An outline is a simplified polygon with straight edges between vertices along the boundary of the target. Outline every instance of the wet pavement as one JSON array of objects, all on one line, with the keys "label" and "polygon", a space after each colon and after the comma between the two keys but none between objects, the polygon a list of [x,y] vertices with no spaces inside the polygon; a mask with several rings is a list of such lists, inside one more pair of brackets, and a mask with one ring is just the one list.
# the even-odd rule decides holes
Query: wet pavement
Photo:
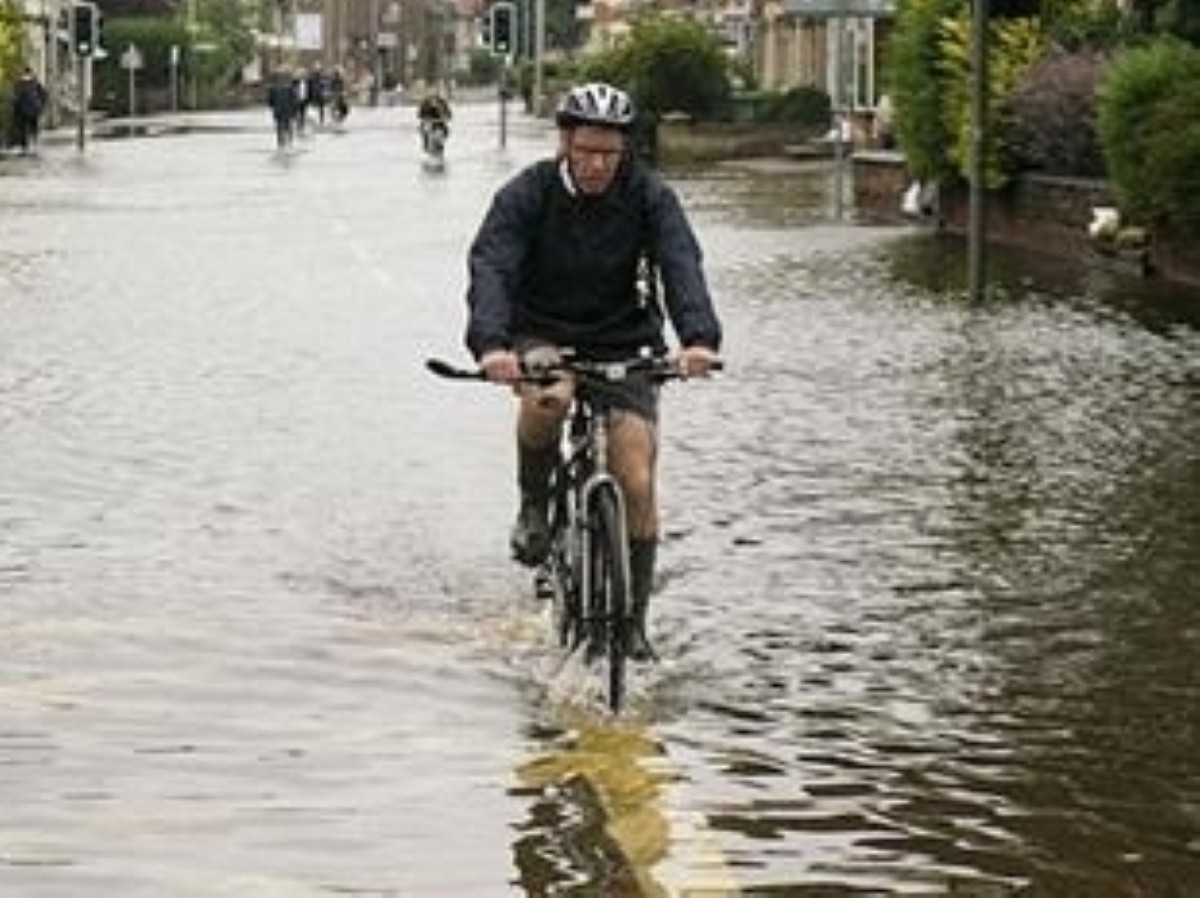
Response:
[{"label": "wet pavement", "polygon": [[0,884],[4,896],[736,896],[984,896],[1183,898],[1200,882],[1200,679],[1193,660],[1200,645],[1200,296],[1046,260],[996,257],[997,295],[977,306],[964,299],[963,247],[914,232],[833,222],[828,164],[712,167],[671,173],[700,233],[729,335],[726,377],[671,387],[664,407],[662,585],[653,612],[662,665],[639,672],[632,712],[612,722],[595,707],[589,672],[559,658],[524,573],[507,563],[504,540],[513,505],[510,403],[502,391],[428,377],[426,355],[460,360],[465,247],[495,185],[553,144],[553,134],[514,111],[502,149],[495,106],[460,107],[444,172],[423,169],[410,107],[354,111],[343,130],[320,130],[279,154],[264,110],[187,119],[178,134],[46,145],[38,158],[0,160]]}]

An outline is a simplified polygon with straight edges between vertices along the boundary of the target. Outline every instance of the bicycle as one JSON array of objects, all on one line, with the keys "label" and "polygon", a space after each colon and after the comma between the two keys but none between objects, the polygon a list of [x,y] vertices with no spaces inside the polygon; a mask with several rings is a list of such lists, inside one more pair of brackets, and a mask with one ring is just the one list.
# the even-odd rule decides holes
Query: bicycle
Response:
[{"label": "bicycle", "polygon": [[[575,377],[576,386],[564,433],[563,450],[550,479],[549,550],[533,575],[537,595],[551,599],[557,639],[570,653],[582,649],[586,662],[607,659],[606,702],[611,711],[618,714],[624,701],[631,639],[638,624],[634,617],[624,495],[607,462],[609,423],[607,408],[595,399],[594,386],[640,377],[659,384],[686,377],[673,361],[663,356],[642,356],[618,361],[589,361],[564,350],[560,360],[523,375],[522,382],[545,387],[561,376]],[[435,375],[457,379],[487,379],[482,371],[458,368],[436,358],[425,363]]]},{"label": "bicycle", "polygon": [[449,125],[444,119],[436,118],[427,118],[421,120],[419,128],[423,150],[428,160],[433,164],[439,164],[444,161],[445,148],[449,135]]}]

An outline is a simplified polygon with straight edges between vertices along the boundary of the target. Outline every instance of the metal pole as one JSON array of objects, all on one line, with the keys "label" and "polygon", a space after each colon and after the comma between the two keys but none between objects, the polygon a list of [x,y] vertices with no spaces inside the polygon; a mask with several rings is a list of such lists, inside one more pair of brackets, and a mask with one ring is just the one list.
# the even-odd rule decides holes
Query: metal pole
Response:
[{"label": "metal pole", "polygon": [[546,0],[535,0],[534,7],[534,59],[533,112],[535,116],[541,116],[544,91],[544,75]]},{"label": "metal pole", "polygon": [[179,58],[179,47],[173,44],[170,48],[169,65],[170,80],[171,110],[173,114],[178,112],[179,104],[178,78]]},{"label": "metal pole", "polygon": [[835,29],[834,78],[835,95],[834,99],[835,117],[835,188],[835,216],[838,221],[842,220],[844,213],[843,205],[844,181],[844,158],[843,136],[845,128],[845,88],[843,75],[844,63],[843,56],[845,23],[844,10],[839,9]]},{"label": "metal pole", "polygon": [[972,301],[982,300],[986,293],[986,224],[984,182],[984,156],[987,119],[988,46],[987,42],[988,0],[973,0],[971,56],[972,60],[971,107],[971,154],[969,180],[968,262],[969,296]]},{"label": "metal pole", "polygon": [[82,152],[85,147],[85,140],[88,97],[87,87],[85,83],[85,58],[75,53],[76,65],[78,109],[78,116],[76,140],[77,149]]},{"label": "metal pole", "polygon": [[189,58],[190,90],[190,107],[193,112],[198,108],[198,62],[196,29],[197,25],[196,12],[196,0],[188,0],[187,15],[187,30],[189,37]]},{"label": "metal pole", "polygon": [[501,149],[506,146],[507,126],[507,107],[509,86],[508,83],[508,63],[506,58],[501,70],[499,94],[499,116],[500,122],[499,141]]}]

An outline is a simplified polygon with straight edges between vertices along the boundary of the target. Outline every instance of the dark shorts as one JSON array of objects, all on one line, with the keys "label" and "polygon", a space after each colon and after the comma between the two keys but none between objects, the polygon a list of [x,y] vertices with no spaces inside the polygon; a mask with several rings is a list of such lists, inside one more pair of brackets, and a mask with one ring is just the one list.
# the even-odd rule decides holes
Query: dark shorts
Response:
[{"label": "dark shorts", "polygon": [[[588,388],[595,403],[603,407],[630,412],[652,423],[657,423],[660,389],[659,385],[643,378],[633,378],[622,382],[589,384]],[[516,340],[515,350],[523,359],[531,350],[547,348],[554,349],[553,344],[534,338]],[[587,353],[581,353],[586,359]]]}]

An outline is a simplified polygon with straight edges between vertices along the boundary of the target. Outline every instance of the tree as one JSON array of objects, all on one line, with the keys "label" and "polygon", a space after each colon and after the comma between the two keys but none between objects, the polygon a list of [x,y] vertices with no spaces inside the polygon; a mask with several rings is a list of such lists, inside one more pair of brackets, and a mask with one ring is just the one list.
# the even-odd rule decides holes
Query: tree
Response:
[{"label": "tree", "polygon": [[701,119],[717,117],[724,109],[731,91],[727,58],[717,37],[701,24],[690,20],[650,15],[635,21],[629,36],[614,48],[586,58],[582,64],[584,76],[613,82],[630,91],[640,110],[652,116],[679,111]]},{"label": "tree", "polygon": [[1109,176],[1123,208],[1147,224],[1167,223],[1195,233],[1200,224],[1200,186],[1195,173],[1200,170],[1200,53],[1200,49],[1174,38],[1161,38],[1147,45],[1130,48],[1117,55],[1102,79],[1099,94],[1098,126]]},{"label": "tree", "polygon": [[193,52],[199,50],[193,62],[202,81],[214,87],[223,87],[233,82],[240,71],[253,57],[255,51],[254,20],[255,10],[241,0],[195,0],[196,28]]},{"label": "tree", "polygon": [[946,148],[954,138],[943,116],[941,92],[944,80],[940,50],[940,29],[942,21],[953,17],[962,7],[962,0],[900,0],[886,66],[886,80],[894,106],[894,118],[897,137],[911,174],[920,180],[935,182],[951,176],[955,170]]},{"label": "tree", "polygon": [[[887,71],[887,80],[895,108],[895,121],[899,143],[913,175],[921,180],[940,181],[968,175],[972,150],[972,103],[971,18],[964,0],[901,0]],[[994,188],[1004,185],[1017,168],[1011,140],[1013,125],[1011,97],[1022,76],[1043,54],[1046,42],[1038,19],[1000,17],[989,21],[989,59],[985,97],[987,118],[984,145],[984,177],[987,187]]]},{"label": "tree", "polygon": [[[1015,151],[1012,101],[1018,83],[1045,52],[1045,43],[1038,19],[1029,18],[1006,18],[989,21],[989,54],[985,92],[986,118],[983,145],[983,184],[991,190],[1004,186],[1019,169]],[[972,151],[972,106],[971,23],[967,11],[963,10],[953,18],[940,22],[939,52],[941,59],[941,112],[950,140],[945,149],[953,169],[963,177],[969,177]]]},{"label": "tree", "polygon": [[12,87],[21,70],[23,62],[24,40],[24,32],[20,12],[13,0],[0,0],[0,145],[6,142],[10,132],[11,98]]}]

